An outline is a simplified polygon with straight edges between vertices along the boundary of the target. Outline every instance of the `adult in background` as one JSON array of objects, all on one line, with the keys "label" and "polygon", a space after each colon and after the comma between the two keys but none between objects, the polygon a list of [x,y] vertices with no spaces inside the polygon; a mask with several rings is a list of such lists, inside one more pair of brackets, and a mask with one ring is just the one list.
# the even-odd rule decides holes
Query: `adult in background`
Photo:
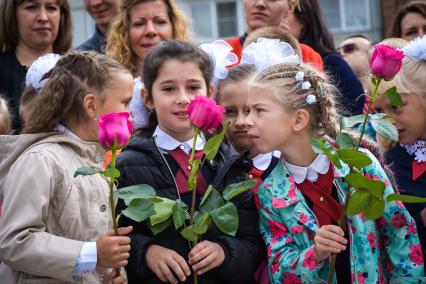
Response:
[{"label": "adult in background", "polygon": [[85,42],[76,48],[82,50],[93,50],[99,53],[104,53],[105,49],[106,41],[106,37],[109,31],[110,25],[119,12],[120,0],[84,0],[84,5],[87,11],[92,18],[96,24],[95,32],[92,37]]},{"label": "adult in background", "polygon": [[130,110],[133,116],[136,127],[141,127],[146,124],[148,117],[148,110],[144,107],[141,97],[142,81],[142,66],[146,55],[152,48],[161,42],[166,40],[175,39],[184,41],[189,39],[188,30],[185,17],[182,11],[178,9],[175,0],[122,0],[119,14],[112,25],[110,33],[107,40],[106,53],[110,55],[130,70],[135,79],[135,85],[134,94],[130,106]]},{"label": "adult in background", "polygon": [[391,37],[402,38],[410,42],[412,39],[426,35],[426,2],[423,0],[421,1],[413,1],[406,4],[399,9],[397,13],[394,21],[392,27],[391,33]]},{"label": "adult in background", "polygon": [[55,53],[62,54],[70,48],[72,40],[72,27],[69,0],[1,0],[0,6],[0,93],[3,93],[8,101],[13,118],[12,129],[19,129],[21,125],[18,113],[20,95],[24,88],[24,84],[26,73],[29,67],[38,57],[47,53]]},{"label": "adult in background", "polygon": [[367,37],[358,33],[357,35],[352,35],[344,39],[340,46],[336,49],[340,54],[346,61],[352,69],[361,83],[364,89],[365,93],[370,89],[371,83],[369,76],[370,72],[370,67],[369,63],[370,57],[370,52],[373,48],[372,41]]},{"label": "adult in background", "polygon": [[320,53],[323,60],[325,71],[330,75],[331,79],[336,85],[342,96],[339,100],[346,111],[345,115],[354,115],[361,114],[364,107],[365,97],[360,95],[364,94],[363,87],[351,68],[345,60],[338,54],[331,34],[322,16],[320,7],[317,0],[304,0],[288,14],[287,24],[292,35],[297,38],[300,42],[308,45]]},{"label": "adult in background", "polygon": [[[233,47],[233,51],[241,61],[242,52],[247,36],[251,34],[254,31],[260,28],[271,27],[279,27],[283,19],[287,17],[289,11],[294,9],[297,4],[298,0],[242,0],[247,30],[242,36],[234,37],[236,38],[224,39]],[[307,45],[301,44],[300,47],[302,54],[303,62],[311,64],[321,71],[323,68],[323,63],[320,55],[314,50]]]}]

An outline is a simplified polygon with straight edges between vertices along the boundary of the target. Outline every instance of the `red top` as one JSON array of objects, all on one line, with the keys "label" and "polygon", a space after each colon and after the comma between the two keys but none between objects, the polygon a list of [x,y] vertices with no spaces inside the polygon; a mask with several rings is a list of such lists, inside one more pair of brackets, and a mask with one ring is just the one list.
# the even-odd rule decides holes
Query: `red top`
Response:
[{"label": "red top", "polygon": [[[323,62],[321,57],[320,54],[307,45],[301,43],[299,44],[302,55],[303,62],[306,63],[310,64],[315,67],[318,71],[323,72]],[[239,60],[237,64],[233,65],[234,66],[240,64],[240,59],[241,61],[243,47],[241,43],[241,36],[233,38],[225,39],[226,42],[230,44],[233,48],[233,52],[237,55]]]}]

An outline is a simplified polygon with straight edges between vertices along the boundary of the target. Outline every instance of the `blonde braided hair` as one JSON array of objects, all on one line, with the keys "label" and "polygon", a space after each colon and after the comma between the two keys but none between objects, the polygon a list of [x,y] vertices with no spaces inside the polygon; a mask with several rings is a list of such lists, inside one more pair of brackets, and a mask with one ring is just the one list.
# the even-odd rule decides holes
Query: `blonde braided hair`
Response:
[{"label": "blonde braided hair", "polygon": [[[294,109],[305,109],[309,111],[310,115],[310,121],[312,129],[318,137],[326,135],[335,140],[339,132],[339,126],[340,116],[338,112],[335,97],[338,92],[336,88],[327,82],[326,79],[310,66],[287,62],[274,65],[255,75],[251,82],[253,84],[260,84],[273,89],[273,94],[279,98],[282,102],[290,105]],[[305,73],[304,81],[309,81],[311,87],[306,90],[298,87],[298,82],[296,79],[296,74],[301,71]],[[308,104],[306,100],[308,95],[314,95],[316,98],[316,103]]]}]

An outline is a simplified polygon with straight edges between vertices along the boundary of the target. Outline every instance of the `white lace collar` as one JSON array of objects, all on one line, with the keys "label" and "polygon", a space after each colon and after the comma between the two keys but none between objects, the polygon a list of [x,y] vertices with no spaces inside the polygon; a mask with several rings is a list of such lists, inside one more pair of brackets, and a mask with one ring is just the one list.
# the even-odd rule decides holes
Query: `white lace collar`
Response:
[{"label": "white lace collar", "polygon": [[298,184],[302,183],[305,179],[307,179],[312,182],[316,182],[318,179],[318,174],[324,174],[328,172],[330,164],[330,162],[326,155],[320,153],[313,162],[307,167],[302,167],[291,164],[284,160],[287,168],[292,175],[296,183]]},{"label": "white lace collar", "polygon": [[400,144],[402,145],[406,150],[408,154],[413,155],[414,155],[414,159],[418,162],[426,162],[426,150],[425,141],[418,140],[413,143],[409,145]]},{"label": "white lace collar", "polygon": [[[157,126],[153,134],[156,138],[156,142],[157,142],[159,147],[164,150],[169,151],[173,150],[179,147],[188,154],[192,149],[193,143],[193,138],[187,141],[183,142],[181,142],[177,140],[162,130],[161,130],[159,126]],[[196,146],[195,149],[198,150],[203,150],[204,146],[206,142],[204,137],[202,136],[204,135],[199,135],[196,142]]]}]

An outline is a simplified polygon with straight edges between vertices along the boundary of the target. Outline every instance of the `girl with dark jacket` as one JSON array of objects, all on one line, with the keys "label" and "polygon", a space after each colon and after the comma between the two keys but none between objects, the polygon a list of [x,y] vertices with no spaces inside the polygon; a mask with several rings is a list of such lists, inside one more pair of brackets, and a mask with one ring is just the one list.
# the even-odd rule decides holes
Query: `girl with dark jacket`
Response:
[{"label": "girl with dark jacket", "polygon": [[[149,184],[155,189],[158,196],[174,200],[180,199],[190,206],[191,194],[186,187],[186,183],[180,179],[179,175],[186,170],[178,158],[177,151],[183,156],[191,151],[193,136],[187,113],[187,106],[192,99],[199,95],[207,96],[212,94],[211,80],[212,70],[210,59],[202,50],[190,44],[177,41],[168,41],[160,44],[151,51],[144,61],[144,88],[141,93],[145,104],[150,109],[150,126],[139,133],[120,156],[117,163],[121,173],[119,188],[139,184]],[[120,217],[119,225],[132,224],[135,228],[130,235],[131,247],[129,262],[126,268],[128,275],[129,283],[151,283],[176,282],[192,283],[192,276],[195,272],[199,275],[199,283],[253,283],[253,276],[260,259],[260,239],[258,231],[258,217],[251,193],[247,192],[232,200],[238,208],[239,226],[235,237],[229,237],[213,226],[203,236],[203,241],[193,247],[171,226],[155,236],[145,222],[137,223],[123,216]],[[209,183],[221,193],[226,185],[246,179],[250,163],[241,156],[232,153],[229,147],[223,144],[216,158],[212,163],[204,163],[197,180],[197,196],[201,199]],[[197,137],[196,150],[202,150],[205,142],[204,136]],[[124,203],[118,202],[118,211],[124,210]]]}]

